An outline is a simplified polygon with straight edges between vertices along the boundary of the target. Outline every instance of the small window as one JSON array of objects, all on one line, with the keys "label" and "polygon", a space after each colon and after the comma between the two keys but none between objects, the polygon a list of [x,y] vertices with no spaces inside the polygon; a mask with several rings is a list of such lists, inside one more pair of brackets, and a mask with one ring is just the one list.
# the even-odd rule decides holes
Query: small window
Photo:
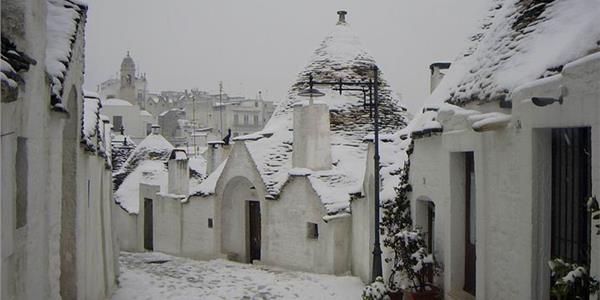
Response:
[{"label": "small window", "polygon": [[213,228],[213,220],[212,218],[208,218],[208,228]]},{"label": "small window", "polygon": [[239,116],[240,115],[236,114],[234,116],[234,124],[237,125],[239,124]]},{"label": "small window", "polygon": [[254,121],[254,125],[259,125],[259,117],[258,115],[254,115],[253,117]]},{"label": "small window", "polygon": [[258,107],[258,102],[255,102],[255,107]]},{"label": "small window", "polygon": [[319,234],[318,229],[318,224],[316,223],[307,222],[307,238],[310,239],[318,239]]},{"label": "small window", "polygon": [[248,115],[244,115],[244,125],[248,125],[249,123],[249,117]]}]

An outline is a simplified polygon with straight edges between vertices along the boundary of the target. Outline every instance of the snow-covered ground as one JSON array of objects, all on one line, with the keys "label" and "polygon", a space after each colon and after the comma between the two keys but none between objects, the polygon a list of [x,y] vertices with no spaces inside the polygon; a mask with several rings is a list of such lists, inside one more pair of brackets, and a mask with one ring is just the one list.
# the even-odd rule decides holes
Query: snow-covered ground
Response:
[{"label": "snow-covered ground", "polygon": [[364,285],[357,277],[325,275],[288,271],[279,268],[242,264],[224,260],[200,261],[175,257],[159,253],[132,253],[122,252],[120,258],[121,268],[120,287],[113,296],[113,300],[120,299],[312,299],[359,299]]}]

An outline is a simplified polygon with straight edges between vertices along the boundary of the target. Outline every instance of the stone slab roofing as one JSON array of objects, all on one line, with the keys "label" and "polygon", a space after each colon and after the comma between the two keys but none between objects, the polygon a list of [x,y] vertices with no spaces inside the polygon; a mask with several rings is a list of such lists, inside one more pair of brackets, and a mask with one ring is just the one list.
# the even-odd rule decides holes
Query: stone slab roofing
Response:
[{"label": "stone slab roofing", "polygon": [[[297,96],[298,92],[306,87],[308,74],[312,74],[315,81],[331,81],[341,78],[347,81],[368,81],[367,71],[376,64],[346,22],[338,22],[331,33],[323,40],[306,67],[300,74],[290,90],[287,98],[278,106],[270,120],[262,131],[253,135],[252,139],[237,138],[244,141],[266,186],[268,197],[276,199],[290,176],[296,176],[297,170],[292,170],[293,128],[293,106],[307,99]],[[362,139],[372,131],[372,122],[368,110],[363,107],[362,92],[358,93],[346,92],[340,95],[329,87],[317,87],[327,95],[318,99],[327,104],[330,110],[331,144],[333,166],[331,170],[310,172],[306,175],[330,215],[349,211],[349,202],[352,194],[361,194],[365,167],[367,146]],[[382,133],[394,133],[407,124],[407,114],[397,95],[392,92],[384,79],[381,79],[380,94],[381,129]]]},{"label": "stone slab roofing", "polygon": [[510,100],[510,94],[518,85],[561,72],[562,65],[599,50],[600,34],[600,1],[594,0],[494,0],[489,16],[484,19],[480,32],[472,37],[472,44],[466,52],[453,63],[445,79],[445,87],[438,88],[435,99],[459,105],[475,101],[486,102],[501,100]]}]

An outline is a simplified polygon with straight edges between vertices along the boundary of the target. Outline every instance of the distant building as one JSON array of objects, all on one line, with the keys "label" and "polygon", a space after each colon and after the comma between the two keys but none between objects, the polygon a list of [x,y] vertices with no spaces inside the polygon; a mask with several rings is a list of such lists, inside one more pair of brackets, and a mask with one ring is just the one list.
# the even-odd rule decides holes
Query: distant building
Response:
[{"label": "distant building", "polygon": [[123,99],[113,98],[106,99],[102,98],[101,100],[102,104],[101,113],[106,116],[107,116],[111,123],[113,132],[118,133],[122,133],[132,138],[135,143],[137,143],[144,139],[147,135],[151,133],[151,126],[156,123],[156,119],[149,112],[142,110],[137,106]]},{"label": "distant building", "polygon": [[250,134],[261,130],[270,118],[273,113],[275,106],[273,102],[263,100],[261,96],[256,99],[247,99],[243,97],[232,97],[226,94],[210,94],[199,92],[193,92],[187,98],[185,103],[186,117],[197,130],[201,130],[209,135],[208,140],[215,139],[219,140],[228,134],[228,130],[231,129],[232,137]]},{"label": "distant building", "polygon": [[134,62],[128,51],[127,54],[123,59],[120,68],[119,77],[107,80],[101,83],[98,88],[98,92],[102,98],[108,99],[113,98],[118,98],[126,100],[132,104],[138,106],[143,109],[145,108],[145,102],[147,95],[147,80],[145,74],[136,74],[136,67]]},{"label": "distant building", "polygon": [[180,125],[180,120],[184,120],[186,116],[186,112],[184,110],[177,108],[173,108],[162,113],[158,117],[158,123],[160,126],[162,136],[168,140],[172,144],[178,147],[184,146],[186,139],[182,131],[182,127]]}]

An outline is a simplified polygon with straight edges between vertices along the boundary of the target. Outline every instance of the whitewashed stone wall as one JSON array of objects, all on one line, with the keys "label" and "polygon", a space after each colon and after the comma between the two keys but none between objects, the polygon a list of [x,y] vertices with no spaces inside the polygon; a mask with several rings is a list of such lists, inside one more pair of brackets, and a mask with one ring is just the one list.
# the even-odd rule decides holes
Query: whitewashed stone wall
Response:
[{"label": "whitewashed stone wall", "polygon": [[[15,26],[6,31],[3,21],[3,35],[7,34],[17,44],[19,49],[38,61],[22,74],[25,82],[21,87],[17,101],[2,104],[2,132],[11,134],[2,137],[2,299],[57,299],[61,297],[80,299],[103,299],[109,297],[115,286],[115,259],[112,234],[110,210],[106,207],[112,202],[112,184],[110,180],[110,170],[105,169],[103,158],[86,152],[79,146],[82,104],[84,26],[80,26],[72,51],[72,58],[64,80],[63,103],[70,114],[50,111],[50,89],[45,68],[46,22],[47,1],[39,0],[23,1],[2,1],[2,17],[10,15]],[[73,239],[68,242],[64,251],[73,255],[74,259],[68,264],[61,260],[61,236],[67,231],[73,232]],[[25,222],[22,227],[16,228],[16,200],[26,203]],[[69,288],[60,290],[61,272],[70,282]],[[73,209],[65,209],[63,197],[73,204]],[[70,173],[63,173],[67,168]]]},{"label": "whitewashed stone wall", "polygon": [[[562,74],[524,85],[513,92],[512,97],[513,106],[511,123],[506,129],[488,132],[477,133],[460,123],[456,118],[442,121],[445,130],[444,135],[416,140],[411,162],[410,182],[413,187],[411,198],[414,217],[418,219],[417,202],[426,199],[435,203],[436,226],[435,230],[437,255],[444,262],[443,286],[447,294],[459,295],[463,285],[464,269],[464,157],[461,152],[474,151],[476,182],[477,246],[477,299],[543,299],[548,297],[549,273],[547,262],[549,258],[550,202],[551,144],[549,137],[550,128],[592,126],[592,166],[593,194],[599,195],[600,189],[600,108],[598,100],[600,96],[600,55],[594,54],[578,62],[565,65]],[[561,85],[567,87],[569,93],[562,105],[556,104],[544,107],[534,106],[529,99],[533,96],[545,96],[558,97]],[[600,274],[599,236],[592,234],[592,275]]]}]

